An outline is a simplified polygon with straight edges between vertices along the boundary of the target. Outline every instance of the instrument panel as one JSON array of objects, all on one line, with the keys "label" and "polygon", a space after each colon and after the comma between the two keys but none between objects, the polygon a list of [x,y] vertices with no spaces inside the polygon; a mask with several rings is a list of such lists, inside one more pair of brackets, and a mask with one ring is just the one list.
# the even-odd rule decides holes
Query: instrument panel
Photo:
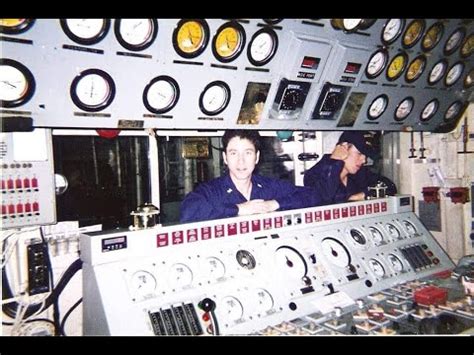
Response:
[{"label": "instrument panel", "polygon": [[472,100],[473,20],[449,19],[232,19],[19,19],[0,22],[3,53],[1,94],[2,118],[32,117],[34,127],[205,129],[212,125],[213,129],[242,128],[246,129],[351,130],[427,131],[447,132],[455,127],[468,103]]}]

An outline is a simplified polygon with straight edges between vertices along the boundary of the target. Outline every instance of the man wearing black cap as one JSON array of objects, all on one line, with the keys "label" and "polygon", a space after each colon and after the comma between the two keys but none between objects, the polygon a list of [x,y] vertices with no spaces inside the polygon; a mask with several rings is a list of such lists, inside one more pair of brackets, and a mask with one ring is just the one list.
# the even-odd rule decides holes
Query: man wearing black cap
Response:
[{"label": "man wearing black cap", "polygon": [[378,158],[378,153],[374,146],[373,137],[369,132],[359,131],[346,131],[340,137],[336,146],[331,154],[325,154],[320,161],[305,173],[304,180],[304,185],[315,188],[321,195],[324,204],[331,204],[352,201],[364,200],[368,194],[368,187],[375,185],[380,181],[385,183],[388,187],[387,194],[391,195],[397,192],[396,187],[389,179],[373,172],[366,166],[366,158],[369,157],[374,160]]}]

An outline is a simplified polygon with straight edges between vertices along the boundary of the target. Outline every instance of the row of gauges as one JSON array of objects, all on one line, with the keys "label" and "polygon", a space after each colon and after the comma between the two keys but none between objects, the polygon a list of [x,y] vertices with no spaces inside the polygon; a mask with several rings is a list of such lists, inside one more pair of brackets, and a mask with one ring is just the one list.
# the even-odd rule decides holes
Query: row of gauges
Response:
[{"label": "row of gauges", "polygon": [[[210,32],[208,23],[202,19],[183,19],[178,22],[173,32],[172,39],[173,46],[177,54],[186,59],[195,58],[205,51],[210,39]],[[158,34],[158,21],[154,19],[117,19],[114,23],[114,29],[117,40],[125,49],[135,52],[142,51],[151,46]],[[225,23],[218,28],[212,40],[212,51],[216,59],[224,63],[232,62],[241,54],[245,47],[246,35],[244,28],[236,21],[232,20]],[[63,30],[70,40],[81,45],[93,45],[102,41],[109,31],[110,25],[110,19],[61,19],[60,23]],[[255,66],[262,66],[271,61],[278,48],[278,36],[271,26],[266,26],[253,34],[248,46],[247,55],[251,64]],[[33,24],[32,20],[22,19],[17,19],[18,21],[7,21],[3,18],[0,23],[1,30],[5,33],[12,34],[24,32]],[[266,20],[270,24],[274,24],[276,20]]]},{"label": "row of gauges", "polygon": [[[383,48],[375,51],[370,57],[365,72],[367,78],[374,79],[380,75],[385,70],[386,80],[393,81],[397,79],[405,72],[404,78],[407,83],[412,83],[421,77],[427,66],[427,56],[423,54],[416,56],[408,65],[408,55],[403,52],[397,53],[389,62],[389,55],[387,50]],[[441,59],[432,66],[427,78],[428,85],[436,85],[444,76],[444,83],[446,87],[453,86],[461,77],[465,68],[465,63],[462,61],[455,62],[448,70],[448,61],[445,59]],[[466,76],[463,84],[466,89],[473,85],[474,69],[472,69]]]},{"label": "row of gauges", "polygon": [[[83,71],[73,79],[70,88],[70,96],[75,105],[84,111],[93,112],[101,111],[111,104],[115,96],[115,83],[111,76],[105,71],[93,68]],[[0,60],[0,103],[2,107],[11,108],[20,106],[27,102],[33,95],[35,88],[35,80],[30,70],[22,64],[12,59],[4,58]],[[157,114],[162,114],[171,110],[178,102],[180,91],[178,83],[170,76],[163,75],[154,78],[145,87],[143,93],[143,103],[150,112]],[[206,86],[199,97],[199,106],[202,112],[207,115],[217,115],[225,109],[230,101],[231,93],[230,87],[224,81],[213,81]]]}]

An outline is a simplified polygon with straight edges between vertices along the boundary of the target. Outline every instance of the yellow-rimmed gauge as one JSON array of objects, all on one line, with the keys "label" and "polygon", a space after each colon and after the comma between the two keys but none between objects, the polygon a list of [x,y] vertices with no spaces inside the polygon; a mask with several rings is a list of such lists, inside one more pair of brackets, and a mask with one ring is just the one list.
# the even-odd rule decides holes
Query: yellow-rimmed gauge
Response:
[{"label": "yellow-rimmed gauge", "polygon": [[444,25],[440,22],[436,22],[427,30],[422,40],[421,47],[423,51],[429,51],[433,49],[440,41],[444,31]]},{"label": "yellow-rimmed gauge", "polygon": [[403,19],[389,19],[385,24],[382,31],[381,38],[383,44],[387,45],[392,43],[399,37],[403,30],[405,24],[405,20]]},{"label": "yellow-rimmed gauge", "polygon": [[368,119],[373,120],[375,120],[379,118],[385,111],[388,105],[389,100],[387,95],[383,94],[373,100],[368,109],[367,114]]},{"label": "yellow-rimmed gauge", "polygon": [[158,32],[158,23],[156,19],[115,19],[114,30],[115,34],[118,41],[123,47],[131,51],[141,51],[147,48],[152,44],[156,37]]},{"label": "yellow-rimmed gauge", "polygon": [[115,84],[111,76],[103,70],[93,68],[85,70],[75,77],[70,86],[70,96],[75,105],[84,111],[95,112],[103,110],[111,104],[115,96]]},{"label": "yellow-rimmed gauge", "polygon": [[229,86],[225,82],[221,81],[214,81],[206,86],[200,96],[199,101],[199,106],[202,112],[207,115],[211,116],[216,115],[223,111],[227,106],[229,104],[231,95]]},{"label": "yellow-rimmed gauge", "polygon": [[379,49],[371,55],[365,71],[367,78],[372,79],[376,77],[380,74],[382,73],[386,66],[388,61],[388,51],[384,49]]},{"label": "yellow-rimmed gauge", "polygon": [[272,28],[266,27],[257,31],[252,37],[247,48],[247,56],[251,64],[258,66],[262,66],[268,63],[273,57],[276,53],[278,46],[278,37],[275,31]]},{"label": "yellow-rimmed gauge", "polygon": [[464,41],[461,47],[461,48],[460,52],[462,57],[465,58],[469,57],[472,53],[474,49],[474,33],[472,34],[470,34]]},{"label": "yellow-rimmed gauge", "polygon": [[186,19],[179,21],[173,33],[173,44],[174,48],[179,55],[185,58],[193,58],[201,54],[205,49],[209,41],[209,27],[206,21],[201,19]]},{"label": "yellow-rimmed gauge", "polygon": [[412,111],[414,106],[414,99],[411,97],[407,97],[404,99],[398,104],[394,114],[394,117],[396,121],[401,121],[406,119]]},{"label": "yellow-rimmed gauge", "polygon": [[409,23],[403,35],[402,39],[402,43],[403,47],[408,48],[410,48],[414,46],[422,36],[425,26],[425,20],[421,19],[416,19]]},{"label": "yellow-rimmed gauge", "polygon": [[439,100],[437,99],[433,99],[427,103],[423,109],[420,115],[420,120],[424,122],[429,121],[436,113],[439,107]]},{"label": "yellow-rimmed gauge", "polygon": [[447,86],[451,86],[455,84],[460,78],[463,72],[465,66],[463,62],[458,62],[454,64],[453,65],[448,71],[445,78],[445,85]]},{"label": "yellow-rimmed gauge", "polygon": [[17,34],[22,33],[28,30],[33,24],[35,20],[33,19],[0,19],[0,33],[11,34]]},{"label": "yellow-rimmed gauge", "polygon": [[432,67],[428,76],[428,83],[429,85],[433,85],[440,81],[446,72],[447,71],[448,63],[445,59],[443,59],[439,61]]},{"label": "yellow-rimmed gauge", "polygon": [[448,108],[445,113],[444,118],[445,121],[453,121],[460,117],[464,110],[464,106],[465,106],[461,101],[457,100],[458,101],[453,102]]},{"label": "yellow-rimmed gauge", "polygon": [[466,34],[466,31],[464,27],[459,27],[453,31],[448,38],[445,43],[444,48],[444,54],[447,55],[454,53],[461,44]]},{"label": "yellow-rimmed gauge", "polygon": [[406,53],[400,53],[393,57],[393,58],[388,66],[386,73],[386,75],[387,79],[391,81],[395,80],[400,77],[407,66],[408,57],[407,57]]},{"label": "yellow-rimmed gauge", "polygon": [[142,99],[145,106],[151,113],[160,114],[170,111],[177,103],[180,95],[180,89],[176,80],[169,76],[162,75],[151,80],[144,90]]},{"label": "yellow-rimmed gauge", "polygon": [[464,87],[465,88],[467,89],[472,87],[474,82],[474,69],[471,69],[469,73],[466,76],[463,83]]},{"label": "yellow-rimmed gauge", "polygon": [[411,83],[417,80],[425,70],[427,60],[425,55],[419,55],[419,56],[412,60],[412,61],[408,66],[407,70],[405,73],[405,78],[406,82]]},{"label": "yellow-rimmed gauge", "polygon": [[110,19],[61,19],[60,22],[62,28],[65,34],[73,41],[79,44],[84,45],[90,45],[95,44],[101,41],[106,35],[110,27]]},{"label": "yellow-rimmed gauge", "polygon": [[0,58],[0,107],[11,108],[20,106],[26,103],[32,96],[35,90],[35,80],[30,70],[22,64],[14,60],[5,58]]},{"label": "yellow-rimmed gauge", "polygon": [[245,45],[245,30],[239,23],[232,21],[222,25],[217,31],[213,39],[212,48],[213,53],[216,58],[217,59],[222,62],[229,62],[237,58],[241,53]]}]

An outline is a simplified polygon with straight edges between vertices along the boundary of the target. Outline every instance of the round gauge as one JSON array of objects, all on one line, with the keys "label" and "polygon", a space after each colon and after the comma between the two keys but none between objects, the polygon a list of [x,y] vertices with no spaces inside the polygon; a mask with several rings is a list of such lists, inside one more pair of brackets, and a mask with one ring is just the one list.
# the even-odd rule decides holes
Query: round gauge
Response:
[{"label": "round gauge", "polygon": [[388,259],[392,268],[397,272],[402,272],[404,269],[403,263],[402,262],[397,256],[393,254],[389,254],[388,257]]},{"label": "round gauge", "polygon": [[256,261],[254,257],[249,251],[245,250],[238,250],[236,254],[236,259],[238,263],[241,267],[249,270],[254,269],[256,265]]},{"label": "round gauge", "polygon": [[206,86],[201,94],[199,98],[199,106],[202,112],[207,115],[211,116],[216,115],[222,112],[226,108],[230,101],[230,88],[225,82],[221,81],[214,81]]},{"label": "round gauge", "polygon": [[389,235],[394,239],[399,239],[401,236],[399,229],[392,224],[390,224],[390,223],[386,225]]},{"label": "round gauge", "polygon": [[341,268],[344,268],[350,265],[351,259],[350,255],[346,247],[342,243],[335,239],[331,238],[324,238],[321,243],[322,251],[325,256],[328,260],[328,261],[337,266]]},{"label": "round gauge", "polygon": [[278,45],[278,39],[277,35],[273,29],[269,28],[262,28],[255,33],[252,37],[249,43],[247,51],[247,55],[250,63],[256,66],[262,66],[268,63],[273,57],[276,53]]},{"label": "round gauge", "polygon": [[464,84],[463,84],[465,89],[471,88],[473,86],[474,80],[474,69],[471,69],[469,73],[466,76],[464,80]]},{"label": "round gauge", "polygon": [[429,121],[436,113],[439,107],[439,100],[437,99],[433,99],[426,104],[420,115],[420,120],[423,121]]},{"label": "round gauge", "polygon": [[436,46],[440,41],[444,31],[444,27],[442,23],[440,22],[436,22],[427,30],[422,40],[421,47],[423,51],[429,51],[436,47]]},{"label": "round gauge", "polygon": [[399,53],[392,59],[387,69],[386,74],[387,79],[391,81],[395,80],[401,76],[407,65],[408,58],[406,54],[404,53]]},{"label": "round gauge", "polygon": [[242,305],[240,301],[236,297],[230,296],[225,296],[219,303],[219,311],[225,320],[236,321],[242,318],[244,310]]},{"label": "round gauge", "polygon": [[270,25],[274,25],[282,21],[284,19],[280,18],[277,18],[273,19],[263,19],[264,22]]},{"label": "round gauge", "polygon": [[66,35],[73,41],[80,44],[85,45],[91,45],[100,42],[106,35],[109,29],[110,25],[110,19],[61,19],[60,22],[62,28]]},{"label": "round gauge", "polygon": [[356,31],[361,25],[363,19],[347,18],[346,19],[342,19],[342,26],[345,31],[350,32]]},{"label": "round gauge", "polygon": [[149,272],[143,270],[139,270],[132,275],[130,282],[131,294],[136,298],[140,297],[144,297],[151,294],[155,291],[157,284],[155,277]]},{"label": "round gauge", "polygon": [[35,20],[33,19],[0,19],[0,33],[9,34],[9,35],[14,34],[19,34],[27,31],[33,25]]},{"label": "round gauge", "polygon": [[460,78],[463,72],[464,68],[464,63],[460,62],[457,62],[449,69],[445,78],[445,85],[447,86],[451,86],[455,84]]},{"label": "round gauge", "polygon": [[383,44],[387,45],[392,43],[399,37],[402,32],[404,27],[405,21],[404,19],[389,19],[385,24],[382,31],[381,39]]},{"label": "round gauge", "polygon": [[273,307],[274,303],[273,297],[271,295],[267,290],[260,288],[255,290],[252,293],[252,299],[256,300],[256,307],[257,312],[266,312],[270,311]]},{"label": "round gauge", "polygon": [[185,58],[193,58],[201,54],[205,49],[209,41],[209,27],[206,21],[201,19],[193,19],[189,20],[180,20],[177,25],[173,33],[173,44],[174,48],[179,55]]},{"label": "round gauge", "polygon": [[461,48],[460,52],[462,57],[465,58],[469,57],[472,53],[474,49],[474,34],[470,34],[464,41]]},{"label": "round gauge", "polygon": [[447,61],[443,59],[436,63],[431,70],[428,77],[428,84],[433,85],[440,81],[442,77],[443,77],[447,70],[448,65]]},{"label": "round gauge", "polygon": [[371,55],[365,71],[367,78],[372,79],[378,76],[385,68],[387,64],[388,60],[388,54],[387,50],[383,49],[379,49]]},{"label": "round gauge", "polygon": [[413,223],[407,220],[404,220],[403,223],[408,233],[412,235],[417,234],[417,230]]},{"label": "round gauge", "polygon": [[422,36],[425,26],[425,20],[421,19],[416,19],[407,25],[407,27],[403,35],[402,40],[402,45],[406,48],[410,48],[414,46],[420,39]]},{"label": "round gauge", "polygon": [[0,107],[11,108],[20,106],[26,103],[33,96],[35,89],[35,80],[30,70],[22,64],[14,60],[5,58],[0,58]]},{"label": "round gauge", "polygon": [[204,266],[204,274],[208,276],[212,279],[218,279],[224,277],[226,271],[224,263],[219,259],[215,257],[209,257],[205,259]]},{"label": "round gauge", "polygon": [[408,116],[411,112],[413,108],[414,104],[414,99],[411,97],[407,97],[400,102],[397,107],[394,114],[396,122],[397,121],[401,121],[407,118]]},{"label": "round gauge", "polygon": [[307,264],[304,258],[297,250],[290,246],[285,246],[285,245],[277,248],[275,252],[275,256],[277,264],[281,271],[287,276],[291,278],[301,279],[306,276],[308,269]]},{"label": "round gauge", "polygon": [[405,73],[405,78],[406,82],[411,83],[417,80],[421,75],[424,71],[426,66],[427,60],[425,55],[420,55],[414,59],[408,66],[407,70]]},{"label": "round gauge", "polygon": [[373,120],[375,120],[379,118],[385,111],[388,105],[388,96],[384,94],[383,94],[374,99],[374,100],[369,106],[367,113],[368,119]]},{"label": "round gauge", "polygon": [[235,59],[239,56],[243,49],[245,45],[245,30],[240,24],[235,21],[231,21],[223,25],[217,30],[216,34],[213,39],[212,49],[213,53],[217,60],[224,62],[229,62]]},{"label": "round gauge", "polygon": [[161,114],[170,111],[175,106],[178,101],[180,93],[179,85],[176,80],[168,76],[158,76],[150,81],[150,82],[145,88],[143,94],[143,102],[146,108],[151,112],[157,114]]},{"label": "round gauge", "polygon": [[376,19],[362,19],[361,23],[359,27],[360,29],[364,30],[370,28],[376,21]]},{"label": "round gauge", "polygon": [[372,271],[376,277],[381,278],[385,276],[385,270],[383,266],[378,260],[374,259],[370,259],[369,262],[369,266]]},{"label": "round gauge", "polygon": [[330,22],[333,28],[337,30],[342,30],[343,28],[343,19],[338,18],[334,18],[330,20]]},{"label": "round gauge", "polygon": [[76,76],[72,82],[70,89],[70,94],[73,101],[76,106],[85,111],[94,112],[101,111],[110,105],[114,98],[115,94],[115,85],[113,80],[109,74],[99,69],[88,69]]},{"label": "round gauge", "polygon": [[117,19],[115,22],[114,29],[117,40],[123,47],[131,51],[140,51],[146,49],[152,44],[156,37],[158,32],[158,23],[156,19]]},{"label": "round gauge", "polygon": [[444,48],[444,54],[447,55],[454,53],[461,44],[465,36],[466,32],[465,28],[461,27],[460,27],[453,31],[445,43]]},{"label": "round gauge", "polygon": [[455,120],[462,114],[464,106],[462,102],[460,101],[454,101],[448,108],[445,113],[444,118],[445,121],[453,121]]},{"label": "round gauge", "polygon": [[373,241],[376,246],[383,244],[384,240],[384,238],[380,230],[374,227],[369,227],[369,230],[371,234],[372,238]]},{"label": "round gauge", "polygon": [[367,241],[366,240],[365,235],[364,237],[363,233],[356,229],[351,229],[350,231],[350,235],[353,241],[360,245],[365,245]]},{"label": "round gauge", "polygon": [[177,263],[172,265],[168,272],[168,279],[169,283],[173,288],[178,287],[183,287],[187,286],[191,284],[193,280],[193,274],[191,270],[187,265],[181,263]]}]

